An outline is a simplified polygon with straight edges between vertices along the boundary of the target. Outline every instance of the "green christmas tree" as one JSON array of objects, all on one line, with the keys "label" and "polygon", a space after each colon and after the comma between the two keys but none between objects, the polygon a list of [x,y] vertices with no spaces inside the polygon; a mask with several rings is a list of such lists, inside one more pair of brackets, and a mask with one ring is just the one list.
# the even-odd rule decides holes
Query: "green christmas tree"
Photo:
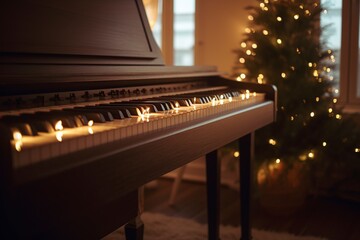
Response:
[{"label": "green christmas tree", "polygon": [[274,84],[278,90],[278,109],[277,122],[259,131],[256,135],[256,155],[257,161],[285,161],[290,165],[296,162],[306,162],[320,170],[325,174],[335,169],[346,168],[352,175],[359,171],[360,158],[359,149],[360,145],[358,128],[350,119],[343,114],[337,105],[337,99],[333,85],[334,79],[333,73],[335,60],[333,50],[326,48],[326,43],[321,40],[320,35],[327,29],[322,29],[320,25],[320,15],[324,9],[317,1],[309,0],[258,0],[258,4],[247,8],[251,14],[248,16],[249,24],[245,31],[245,37],[236,51],[237,61],[234,67],[234,77],[239,81],[251,81],[263,84]]}]

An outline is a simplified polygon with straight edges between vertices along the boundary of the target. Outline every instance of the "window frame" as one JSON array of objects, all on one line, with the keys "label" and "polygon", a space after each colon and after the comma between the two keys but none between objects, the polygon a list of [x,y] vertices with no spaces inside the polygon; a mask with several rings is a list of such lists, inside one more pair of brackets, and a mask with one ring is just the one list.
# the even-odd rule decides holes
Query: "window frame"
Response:
[{"label": "window frame", "polygon": [[[357,77],[360,72],[358,74],[359,50],[359,6],[360,0],[342,0],[342,28],[341,51],[340,74],[340,91],[339,102],[341,107],[343,107],[345,112],[360,112],[360,96],[357,96]],[[357,51],[351,51],[355,49]]]}]

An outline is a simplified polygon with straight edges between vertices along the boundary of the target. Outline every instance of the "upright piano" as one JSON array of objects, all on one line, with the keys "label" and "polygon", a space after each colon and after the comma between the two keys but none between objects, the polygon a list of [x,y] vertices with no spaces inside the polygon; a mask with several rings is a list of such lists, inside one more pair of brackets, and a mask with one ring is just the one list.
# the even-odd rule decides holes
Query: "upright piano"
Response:
[{"label": "upright piano", "polygon": [[219,239],[219,210],[220,162],[215,151],[225,144],[239,139],[241,174],[241,209],[242,239],[251,239],[249,218],[250,186],[251,133],[275,120],[276,110],[276,89],[270,85],[239,82],[225,78],[213,67],[185,67],[165,66],[150,29],[141,0],[12,0],[1,3],[0,14],[0,231],[0,239],[99,239],[125,224],[129,238],[141,239],[141,224],[138,214],[138,189],[144,184],[201,156],[206,155],[209,239]]}]

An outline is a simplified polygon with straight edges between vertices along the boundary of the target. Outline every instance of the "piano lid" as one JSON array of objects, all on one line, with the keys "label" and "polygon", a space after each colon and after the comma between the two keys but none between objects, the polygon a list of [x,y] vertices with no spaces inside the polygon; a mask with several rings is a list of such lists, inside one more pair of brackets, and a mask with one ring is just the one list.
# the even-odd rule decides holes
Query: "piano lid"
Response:
[{"label": "piano lid", "polygon": [[158,66],[163,64],[161,53],[153,38],[143,5],[141,0],[30,0],[13,0],[3,2],[0,11],[0,62],[4,64],[14,63],[33,64],[90,64],[103,65],[107,64],[118,65]]}]

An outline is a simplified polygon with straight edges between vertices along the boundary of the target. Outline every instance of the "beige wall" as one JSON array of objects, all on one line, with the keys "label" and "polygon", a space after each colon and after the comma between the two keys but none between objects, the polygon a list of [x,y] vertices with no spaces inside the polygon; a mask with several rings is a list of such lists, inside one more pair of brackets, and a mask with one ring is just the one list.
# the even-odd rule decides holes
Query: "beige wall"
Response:
[{"label": "beige wall", "polygon": [[219,70],[231,74],[231,69],[236,60],[236,56],[231,50],[238,48],[240,42],[243,38],[244,29],[247,25],[247,17],[250,13],[243,8],[257,2],[254,0],[197,0],[197,17],[196,21],[197,27],[196,33],[195,60],[196,65],[206,65],[217,66]]}]

